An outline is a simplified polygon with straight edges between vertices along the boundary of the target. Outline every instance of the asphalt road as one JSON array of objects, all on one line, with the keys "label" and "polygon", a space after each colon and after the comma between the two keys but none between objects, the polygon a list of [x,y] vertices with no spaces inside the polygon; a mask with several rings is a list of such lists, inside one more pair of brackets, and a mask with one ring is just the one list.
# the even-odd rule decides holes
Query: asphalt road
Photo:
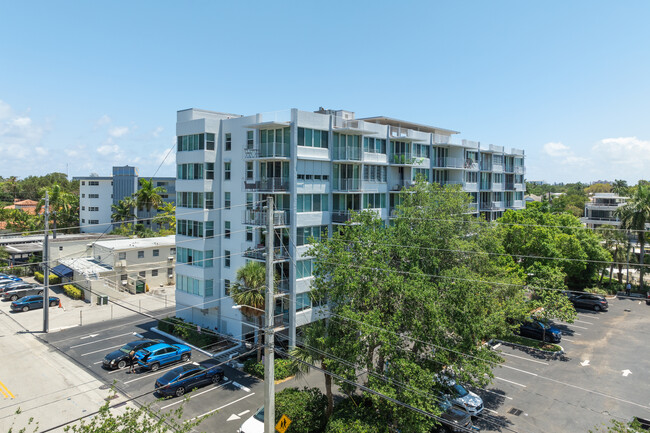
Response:
[{"label": "asphalt road", "polygon": [[475,391],[484,398],[486,409],[484,416],[475,423],[485,431],[551,432],[585,432],[612,419],[627,421],[633,416],[650,417],[650,313],[650,307],[637,300],[625,300],[611,299],[607,313],[578,310],[578,318],[573,324],[555,323],[564,332],[561,344],[566,354],[558,358],[545,357],[533,352],[501,345],[498,349],[507,361],[494,371],[495,379],[493,385]]}]

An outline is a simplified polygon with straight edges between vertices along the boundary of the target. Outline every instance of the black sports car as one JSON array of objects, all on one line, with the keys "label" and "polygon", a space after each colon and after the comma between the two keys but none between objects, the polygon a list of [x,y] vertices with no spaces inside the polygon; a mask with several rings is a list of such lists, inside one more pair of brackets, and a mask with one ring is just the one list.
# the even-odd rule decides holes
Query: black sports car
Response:
[{"label": "black sports car", "polygon": [[141,349],[149,347],[155,344],[158,344],[162,342],[161,340],[142,339],[128,343],[119,349],[109,353],[105,357],[103,361],[103,367],[111,369],[121,369],[127,366],[128,360],[128,354],[133,350],[137,351]]}]

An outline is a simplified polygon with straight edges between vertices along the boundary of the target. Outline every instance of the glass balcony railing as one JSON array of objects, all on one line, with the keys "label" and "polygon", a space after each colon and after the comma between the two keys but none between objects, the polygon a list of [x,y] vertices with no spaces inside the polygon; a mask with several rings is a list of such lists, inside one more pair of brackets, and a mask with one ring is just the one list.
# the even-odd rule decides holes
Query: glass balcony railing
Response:
[{"label": "glass balcony railing", "polygon": [[[264,226],[268,225],[268,211],[261,209],[245,209],[244,214],[243,223],[247,225]],[[290,212],[285,210],[277,210],[273,212],[273,224],[276,226],[290,225]]]},{"label": "glass balcony railing", "polygon": [[253,190],[263,192],[288,191],[289,187],[289,178],[277,178],[267,178],[257,181],[245,181],[245,190]]},{"label": "glass balcony railing", "polygon": [[349,179],[343,178],[344,179],[335,178],[333,184],[333,189],[336,191],[359,191],[361,188],[361,183],[360,178],[353,178]]},{"label": "glass balcony railing", "polygon": [[268,159],[275,158],[290,158],[290,143],[274,142],[269,142],[267,143],[257,143],[254,147],[245,149],[245,158],[249,159],[268,158]]}]

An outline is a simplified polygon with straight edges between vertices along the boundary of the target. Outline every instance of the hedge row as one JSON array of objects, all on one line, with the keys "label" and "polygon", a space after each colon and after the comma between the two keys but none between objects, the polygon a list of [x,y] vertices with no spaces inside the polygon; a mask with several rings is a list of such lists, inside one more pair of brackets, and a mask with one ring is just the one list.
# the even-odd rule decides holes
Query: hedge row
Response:
[{"label": "hedge row", "polygon": [[[50,273],[49,280],[49,284],[52,285],[60,284],[60,277],[56,275]],[[40,272],[35,272],[34,275],[35,280],[40,283],[44,283],[44,274]]]},{"label": "hedge row", "polygon": [[64,293],[69,297],[73,299],[84,299],[84,291],[80,289],[74,285],[70,284],[63,286]]},{"label": "hedge row", "polygon": [[[276,358],[274,365],[275,372],[274,376],[276,380],[282,380],[295,374],[294,370],[293,370],[291,361],[286,359]],[[256,359],[250,359],[244,362],[244,371],[252,375],[260,378],[264,378],[264,365],[261,361],[257,363]]]},{"label": "hedge row", "polygon": [[210,333],[198,332],[197,325],[190,322],[186,322],[180,318],[172,317],[159,320],[158,325],[158,329],[162,331],[178,337],[188,343],[202,348],[219,343],[223,340],[223,338]]}]

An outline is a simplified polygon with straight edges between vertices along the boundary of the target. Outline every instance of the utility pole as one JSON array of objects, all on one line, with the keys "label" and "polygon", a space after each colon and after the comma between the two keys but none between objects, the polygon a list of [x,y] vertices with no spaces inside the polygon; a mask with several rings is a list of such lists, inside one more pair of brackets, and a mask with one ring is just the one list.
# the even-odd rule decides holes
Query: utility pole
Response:
[{"label": "utility pole", "polygon": [[273,196],[267,197],[267,216],[266,253],[266,282],[265,305],[265,322],[264,375],[264,431],[268,433],[275,432],[274,367],[274,306],[275,302],[273,285],[274,281],[273,256],[274,245]]},{"label": "utility pole", "polygon": [[43,332],[48,334],[49,330],[49,249],[48,245],[49,231],[49,193],[46,189],[45,195],[44,228],[43,261],[44,267],[44,279],[43,302]]}]

